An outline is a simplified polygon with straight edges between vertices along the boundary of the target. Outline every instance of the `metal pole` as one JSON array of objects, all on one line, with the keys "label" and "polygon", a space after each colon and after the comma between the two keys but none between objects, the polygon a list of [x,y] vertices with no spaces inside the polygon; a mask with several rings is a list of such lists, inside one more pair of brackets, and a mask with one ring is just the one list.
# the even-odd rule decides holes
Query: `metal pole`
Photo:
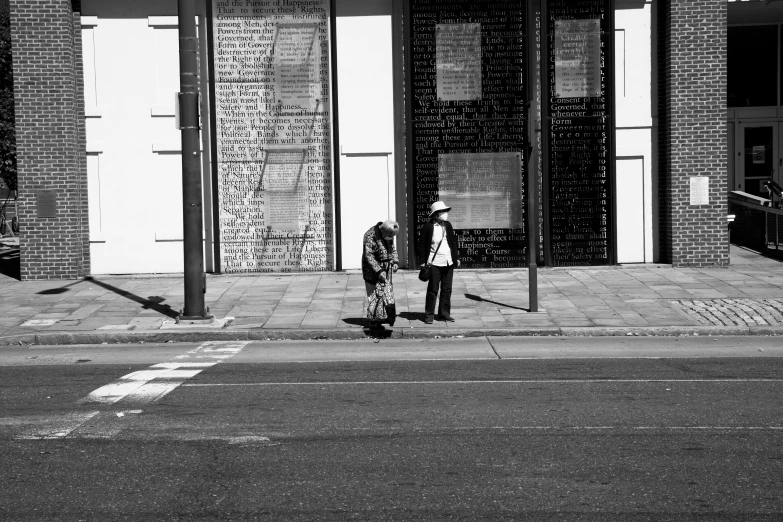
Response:
[{"label": "metal pole", "polygon": [[531,0],[528,4],[527,17],[527,73],[526,77],[528,104],[528,124],[527,187],[527,217],[529,292],[529,312],[538,312],[537,271],[538,221],[538,184],[537,167],[533,152],[536,139],[536,111],[534,105],[536,98],[536,69],[535,14],[535,9]]},{"label": "metal pole", "polygon": [[183,229],[184,249],[184,311],[179,319],[207,319],[205,304],[206,280],[203,263],[203,220],[198,98],[198,41],[196,29],[194,0],[178,0],[178,16],[180,75],[180,91],[178,95],[182,148]]},{"label": "metal pole", "polygon": [[337,0],[331,0],[330,5],[330,23],[329,27],[331,76],[331,95],[330,102],[333,125],[331,162],[333,177],[333,195],[334,201],[333,232],[335,240],[335,271],[343,271],[342,248],[342,218],[341,207],[342,203],[341,192],[340,162],[342,158],[340,151],[340,128],[338,94],[337,53],[336,8]]}]

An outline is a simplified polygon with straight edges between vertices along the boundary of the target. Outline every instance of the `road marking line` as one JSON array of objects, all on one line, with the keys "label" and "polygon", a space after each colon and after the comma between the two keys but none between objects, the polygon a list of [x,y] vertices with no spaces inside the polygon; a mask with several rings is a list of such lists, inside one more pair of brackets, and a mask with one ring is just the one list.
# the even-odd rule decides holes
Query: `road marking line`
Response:
[{"label": "road marking line", "polygon": [[[121,377],[114,382],[97,389],[76,402],[82,404],[96,403],[103,404],[111,404],[121,401],[139,403],[147,403],[156,401],[205,369],[213,366],[239,353],[251,341],[213,341],[204,343],[183,355],[174,357],[175,361],[160,363],[156,364],[145,370],[136,371]],[[198,359],[209,358],[214,362],[203,362]]]},{"label": "road marking line", "polygon": [[131,402],[134,403],[149,403],[154,402],[172,391],[185,382],[184,380],[167,382],[149,382],[145,383],[140,387],[134,390],[122,398],[123,403]]},{"label": "road marking line", "polygon": [[341,431],[372,431],[377,432],[396,431],[426,431],[430,432],[451,431],[490,430],[547,431],[566,431],[589,430],[595,431],[618,430],[651,431],[657,430],[686,431],[694,430],[699,431],[713,430],[718,431],[783,431],[783,426],[655,426],[561,426],[551,425],[549,426],[475,426],[469,427],[459,426],[455,427],[411,428],[396,427],[392,426],[380,428],[348,428]]},{"label": "road marking line", "polygon": [[258,383],[190,383],[182,385],[189,387],[220,387],[243,386],[305,386],[348,385],[399,385],[412,384],[419,385],[442,384],[560,384],[619,383],[757,383],[783,383],[783,379],[574,379],[572,380],[464,380],[442,381],[338,381],[316,382],[280,382]]},{"label": "road marking line", "polygon": [[92,412],[81,412],[61,414],[28,416],[0,418],[0,428],[5,427],[13,428],[22,433],[14,436],[15,439],[30,440],[59,439],[67,436],[87,421],[99,414],[96,410]]},{"label": "road marking line", "polygon": [[179,362],[175,363],[159,363],[150,367],[153,368],[165,368],[170,369],[187,368],[210,367],[215,365],[217,363],[207,363],[203,362],[191,363],[182,363]]},{"label": "road marking line", "polygon": [[141,410],[124,410],[122,411],[104,411],[93,417],[86,420],[68,435],[68,439],[111,439],[125,429],[130,418],[129,415],[140,414],[144,412]]}]

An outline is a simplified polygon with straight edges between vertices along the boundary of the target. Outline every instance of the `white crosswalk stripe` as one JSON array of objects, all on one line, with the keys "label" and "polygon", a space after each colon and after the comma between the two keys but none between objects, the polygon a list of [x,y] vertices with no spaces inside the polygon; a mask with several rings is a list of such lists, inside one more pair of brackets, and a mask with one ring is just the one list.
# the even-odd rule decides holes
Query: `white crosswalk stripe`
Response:
[{"label": "white crosswalk stripe", "polygon": [[6,431],[10,431],[16,439],[29,440],[42,440],[63,438],[100,413],[96,411],[90,412],[74,412],[55,414],[10,417],[0,418],[0,434]]},{"label": "white crosswalk stripe", "polygon": [[[146,369],[133,372],[95,390],[76,402],[80,404],[113,404],[118,403],[149,404],[166,395],[202,371],[228,359],[241,351],[251,341],[219,341],[204,343],[185,354],[177,356],[166,362],[155,364]],[[61,439],[70,437],[110,438],[122,431],[127,422],[127,414],[140,414],[143,410],[125,410],[121,411],[97,411],[73,412],[45,415],[0,417],[0,436],[10,436],[15,439],[32,440]]]},{"label": "white crosswalk stripe", "polygon": [[[78,401],[79,404],[112,404],[117,402],[143,404],[156,401],[205,369],[215,365],[239,353],[251,341],[214,341],[205,343],[185,354],[175,357],[170,361],[153,365],[149,369],[137,371],[121,377],[116,381],[97,389]],[[210,359],[212,362],[204,362],[203,359]]]}]

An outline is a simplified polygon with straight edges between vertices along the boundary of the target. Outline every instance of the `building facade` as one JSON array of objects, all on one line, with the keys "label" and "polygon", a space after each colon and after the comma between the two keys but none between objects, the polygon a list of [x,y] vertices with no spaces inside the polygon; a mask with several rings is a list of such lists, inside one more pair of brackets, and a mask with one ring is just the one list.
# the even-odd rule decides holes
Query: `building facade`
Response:
[{"label": "building facade", "polygon": [[[530,230],[535,236],[541,266],[582,266],[621,263],[671,263],[677,266],[725,266],[728,262],[727,191],[758,182],[760,163],[735,161],[734,152],[770,146],[764,165],[779,166],[780,52],[746,52],[756,60],[769,60],[765,91],[735,89],[728,68],[748,26],[764,24],[764,36],[779,49],[778,5],[720,0],[463,1],[407,0],[195,0],[198,15],[205,265],[210,273],[340,270],[359,267],[362,233],[379,220],[395,219],[402,225],[397,241],[403,265],[414,266],[416,237],[430,203],[441,198],[453,207],[450,219],[460,235],[461,257],[473,268],[525,267]],[[176,114],[179,68],[176,1],[11,0],[23,279],[74,278],[90,274],[181,272],[183,267],[181,146]],[[531,194],[537,194],[538,212],[530,214]]]}]

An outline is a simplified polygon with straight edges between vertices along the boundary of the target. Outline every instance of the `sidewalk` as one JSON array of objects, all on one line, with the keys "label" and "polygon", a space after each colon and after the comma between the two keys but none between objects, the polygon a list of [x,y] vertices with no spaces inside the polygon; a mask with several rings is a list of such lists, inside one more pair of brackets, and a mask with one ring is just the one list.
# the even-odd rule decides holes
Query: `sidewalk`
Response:
[{"label": "sidewalk", "polygon": [[[665,265],[629,265],[618,267],[543,269],[538,270],[539,313],[528,313],[528,270],[458,270],[455,275],[451,309],[456,322],[425,325],[423,314],[426,286],[417,279],[417,271],[399,271],[394,278],[398,319],[384,336],[404,338],[504,335],[734,335],[783,335],[783,263],[732,245],[731,264],[728,268],[675,268]],[[186,341],[245,339],[358,339],[370,335],[365,326],[366,300],[361,273],[355,270],[339,273],[223,275],[208,277],[206,303],[217,318],[234,318],[224,329],[175,326],[174,319],[183,305],[183,282],[179,276],[96,276],[93,280],[22,282],[0,274],[0,345]]]}]

